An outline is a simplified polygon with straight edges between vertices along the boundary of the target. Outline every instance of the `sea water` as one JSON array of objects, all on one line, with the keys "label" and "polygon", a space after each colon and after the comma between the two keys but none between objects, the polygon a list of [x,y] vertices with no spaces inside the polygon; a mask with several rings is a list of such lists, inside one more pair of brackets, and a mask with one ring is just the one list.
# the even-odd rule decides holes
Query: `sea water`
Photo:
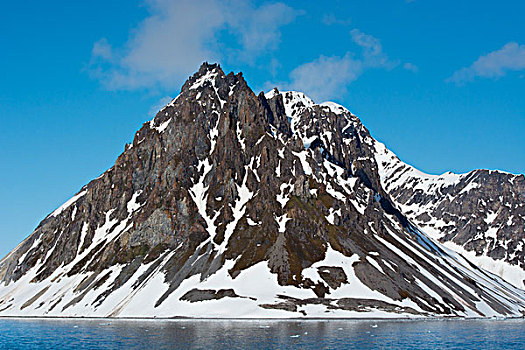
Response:
[{"label": "sea water", "polygon": [[124,320],[102,319],[0,319],[0,349],[405,349],[525,349],[525,319],[506,320],[400,320],[392,321],[370,320]]}]

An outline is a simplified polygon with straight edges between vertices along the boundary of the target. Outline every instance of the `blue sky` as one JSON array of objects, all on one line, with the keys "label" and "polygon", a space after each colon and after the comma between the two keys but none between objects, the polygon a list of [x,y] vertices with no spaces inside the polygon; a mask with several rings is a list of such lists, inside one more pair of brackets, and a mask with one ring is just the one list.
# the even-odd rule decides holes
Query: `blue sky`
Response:
[{"label": "blue sky", "polygon": [[0,115],[2,126],[0,141],[0,255],[4,255],[32,232],[40,220],[79,190],[86,183],[110,167],[141,125],[153,117],[155,108],[168,99],[177,95],[183,82],[205,60],[219,62],[225,71],[241,71],[255,92],[272,88],[303,90],[317,102],[331,100],[341,103],[357,114],[375,137],[383,142],[405,161],[428,173],[464,172],[477,168],[500,169],[516,173],[525,173],[525,20],[525,1],[447,1],[417,0],[286,2],[131,0],[126,1],[94,0],[89,2],[57,1],[4,2],[0,14]]}]

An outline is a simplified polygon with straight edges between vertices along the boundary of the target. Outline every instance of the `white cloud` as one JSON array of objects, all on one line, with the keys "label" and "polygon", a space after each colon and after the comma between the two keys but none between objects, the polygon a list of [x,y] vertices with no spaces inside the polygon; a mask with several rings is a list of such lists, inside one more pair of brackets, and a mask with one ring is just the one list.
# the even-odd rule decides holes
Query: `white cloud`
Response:
[{"label": "white cloud", "polygon": [[364,33],[357,29],[353,29],[350,33],[353,41],[360,46],[365,49],[364,54],[366,56],[377,56],[382,54],[382,47],[378,39],[370,35]]},{"label": "white cloud", "polygon": [[113,57],[112,49],[108,42],[106,38],[103,38],[98,41],[94,43],[92,50],[92,57],[96,58],[100,58],[105,60],[110,61],[114,58]]},{"label": "white cloud", "polygon": [[150,114],[152,118],[164,107],[170,102],[174,99],[170,96],[165,96],[161,98],[155,103],[155,104],[151,106],[148,112],[149,116]]},{"label": "white cloud", "polygon": [[368,69],[376,68],[389,69],[396,67],[399,63],[398,61],[391,61],[383,51],[380,41],[376,38],[370,35],[364,33],[354,28],[350,33],[353,41],[356,44],[362,49],[361,56],[356,56],[348,51],[343,57],[335,56],[327,57],[322,55],[318,58],[310,62],[301,65],[293,70],[290,74],[290,81],[287,83],[280,84],[283,89],[290,89],[302,91],[306,93],[317,102],[337,98],[344,96],[347,92],[348,85],[357,79]]},{"label": "white cloud", "polygon": [[460,84],[473,80],[477,77],[488,78],[498,78],[506,75],[508,71],[519,71],[525,69],[525,45],[520,45],[514,42],[509,42],[500,49],[481,56],[471,65],[457,71],[445,81]]},{"label": "white cloud", "polygon": [[403,67],[404,69],[415,73],[418,72],[419,68],[415,64],[408,62],[407,62],[403,64]]},{"label": "white cloud", "polygon": [[321,56],[317,59],[311,62],[306,63],[294,69],[290,74],[290,83],[285,85],[289,88],[305,92],[317,102],[336,97],[340,97],[346,93],[347,85],[356,80],[363,73],[363,61],[353,58],[350,52],[341,58],[336,56],[331,57]]},{"label": "white cloud", "polygon": [[362,32],[357,29],[353,29],[350,33],[353,41],[363,49],[364,64],[368,67],[392,69],[401,63],[397,60],[393,61],[389,59],[387,55],[383,52],[381,44],[379,40],[371,35],[366,34]]},{"label": "white cloud", "polygon": [[[125,89],[148,88],[159,86],[172,88],[193,71],[204,61],[242,60],[252,62],[263,53],[276,49],[280,41],[280,27],[294,20],[299,12],[282,3],[263,4],[257,7],[250,2],[239,0],[222,1],[218,0],[147,0],[146,4],[150,13],[131,34],[127,43],[116,49],[111,47],[106,38],[94,43],[90,65],[90,73],[110,89]],[[238,44],[237,50],[226,47],[221,40],[226,36]]]},{"label": "white cloud", "polygon": [[322,23],[328,26],[335,25],[348,26],[351,22],[350,18],[345,19],[341,19],[335,16],[334,14],[330,13],[331,14],[327,14],[323,15],[322,19]]},{"label": "white cloud", "polygon": [[289,23],[294,20],[296,16],[303,12],[297,11],[282,3],[275,3],[262,5],[257,8],[251,7],[248,2],[240,2],[234,1],[235,5],[224,9],[227,12],[226,23],[239,38],[242,48],[239,52],[240,58],[248,61],[252,61],[254,57],[268,50],[273,50],[277,49],[280,39],[280,27]]}]

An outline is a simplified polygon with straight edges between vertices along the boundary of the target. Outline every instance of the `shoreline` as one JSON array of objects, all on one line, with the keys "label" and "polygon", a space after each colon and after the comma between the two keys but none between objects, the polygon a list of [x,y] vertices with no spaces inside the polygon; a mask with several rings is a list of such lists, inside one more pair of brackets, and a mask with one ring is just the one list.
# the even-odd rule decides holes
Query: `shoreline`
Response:
[{"label": "shoreline", "polygon": [[364,317],[360,318],[342,317],[329,318],[325,317],[311,317],[271,318],[227,318],[229,317],[213,318],[183,317],[179,316],[171,317],[124,317],[70,316],[0,316],[0,321],[6,319],[35,320],[86,320],[129,321],[263,321],[352,321],[439,321],[460,320],[464,321],[473,320],[491,320],[495,321],[516,320],[525,320],[525,316],[517,317],[471,317],[449,316],[423,317],[406,317],[384,318],[372,317],[368,318]]}]

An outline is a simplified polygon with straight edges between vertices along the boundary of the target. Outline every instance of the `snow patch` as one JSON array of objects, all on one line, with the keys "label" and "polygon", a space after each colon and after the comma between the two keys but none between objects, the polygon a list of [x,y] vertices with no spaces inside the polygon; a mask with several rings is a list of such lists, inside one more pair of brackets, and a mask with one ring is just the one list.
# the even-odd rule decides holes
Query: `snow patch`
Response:
[{"label": "snow patch", "polygon": [[80,198],[84,196],[87,192],[87,190],[83,190],[67,201],[58,208],[53,212],[49,215],[55,217],[60,214],[70,206],[74,203]]}]

